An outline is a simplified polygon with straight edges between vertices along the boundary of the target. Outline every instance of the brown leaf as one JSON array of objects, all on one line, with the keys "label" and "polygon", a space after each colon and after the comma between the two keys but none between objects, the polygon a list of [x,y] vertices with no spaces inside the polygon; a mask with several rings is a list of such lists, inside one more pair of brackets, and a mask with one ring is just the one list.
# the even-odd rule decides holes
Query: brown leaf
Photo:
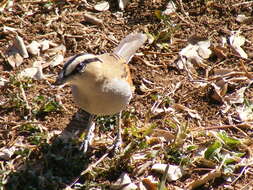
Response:
[{"label": "brown leaf", "polygon": [[150,179],[146,178],[145,177],[142,181],[143,184],[147,190],[157,190],[158,187],[156,186],[158,185],[152,182],[151,181]]},{"label": "brown leaf", "polygon": [[213,52],[218,58],[223,59],[227,58],[228,53],[228,49],[225,48],[221,46],[216,46],[211,48]]},{"label": "brown leaf", "polygon": [[200,179],[196,180],[193,181],[186,186],[186,188],[192,190],[190,189],[194,189],[205,184],[210,181],[215,179],[216,178],[221,177],[222,174],[221,171],[217,170],[212,170],[212,171],[202,176]]},{"label": "brown leaf", "polygon": [[8,54],[7,56],[7,60],[8,62],[11,66],[13,68],[17,67],[23,63],[23,58],[19,53],[12,50],[9,50],[11,51],[6,54]]},{"label": "brown leaf", "polygon": [[100,12],[109,10],[110,6],[108,2],[106,1],[102,1],[104,2],[100,2],[94,6],[94,8],[96,11],[100,11]]}]

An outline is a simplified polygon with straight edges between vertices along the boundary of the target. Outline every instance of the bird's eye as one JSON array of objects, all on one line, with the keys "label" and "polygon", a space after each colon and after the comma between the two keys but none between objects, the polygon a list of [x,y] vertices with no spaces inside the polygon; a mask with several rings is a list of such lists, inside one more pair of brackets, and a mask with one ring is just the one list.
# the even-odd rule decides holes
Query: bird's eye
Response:
[{"label": "bird's eye", "polygon": [[85,64],[86,63],[83,62],[79,63],[76,67],[76,71],[80,72],[83,68],[85,65]]}]

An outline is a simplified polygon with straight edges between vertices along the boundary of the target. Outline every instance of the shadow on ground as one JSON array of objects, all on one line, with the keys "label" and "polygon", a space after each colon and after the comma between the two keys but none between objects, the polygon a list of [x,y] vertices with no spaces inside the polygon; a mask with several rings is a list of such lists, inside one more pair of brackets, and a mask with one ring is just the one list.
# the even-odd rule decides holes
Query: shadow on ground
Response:
[{"label": "shadow on ground", "polygon": [[51,144],[45,143],[40,146],[35,150],[30,153],[29,159],[24,163],[20,163],[19,169],[9,175],[8,182],[6,186],[6,190],[19,190],[26,189],[24,190],[38,189],[49,190],[62,189],[68,185],[70,185],[90,163],[90,156],[88,152],[85,156],[79,149],[80,142],[76,142],[78,141],[69,135],[79,132],[78,128],[84,130],[84,126],[87,124],[88,114],[86,114],[83,121],[81,123],[78,117],[73,116],[71,120],[67,126],[61,134],[54,138]]}]

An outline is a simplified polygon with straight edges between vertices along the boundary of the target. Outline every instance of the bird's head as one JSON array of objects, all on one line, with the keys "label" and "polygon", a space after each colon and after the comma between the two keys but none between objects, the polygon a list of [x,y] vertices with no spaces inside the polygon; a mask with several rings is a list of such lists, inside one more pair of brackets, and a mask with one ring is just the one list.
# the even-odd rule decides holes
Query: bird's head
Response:
[{"label": "bird's head", "polygon": [[86,54],[82,53],[74,56],[67,61],[64,65],[62,70],[60,72],[56,80],[55,85],[61,85],[65,83],[74,83],[75,79],[79,79],[77,78],[86,71],[86,67],[91,63],[96,62],[100,62],[100,61],[95,55],[91,54]]}]

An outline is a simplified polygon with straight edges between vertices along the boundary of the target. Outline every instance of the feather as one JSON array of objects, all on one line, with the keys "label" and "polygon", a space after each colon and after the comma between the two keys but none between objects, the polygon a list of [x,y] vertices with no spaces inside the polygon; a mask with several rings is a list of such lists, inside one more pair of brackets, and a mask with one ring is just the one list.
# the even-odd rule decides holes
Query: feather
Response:
[{"label": "feather", "polygon": [[119,56],[125,59],[127,64],[131,59],[132,57],[140,47],[144,44],[147,39],[147,36],[144,34],[140,33],[134,34],[133,33],[128,35],[122,40],[121,40],[120,44],[115,48],[114,53]]}]

